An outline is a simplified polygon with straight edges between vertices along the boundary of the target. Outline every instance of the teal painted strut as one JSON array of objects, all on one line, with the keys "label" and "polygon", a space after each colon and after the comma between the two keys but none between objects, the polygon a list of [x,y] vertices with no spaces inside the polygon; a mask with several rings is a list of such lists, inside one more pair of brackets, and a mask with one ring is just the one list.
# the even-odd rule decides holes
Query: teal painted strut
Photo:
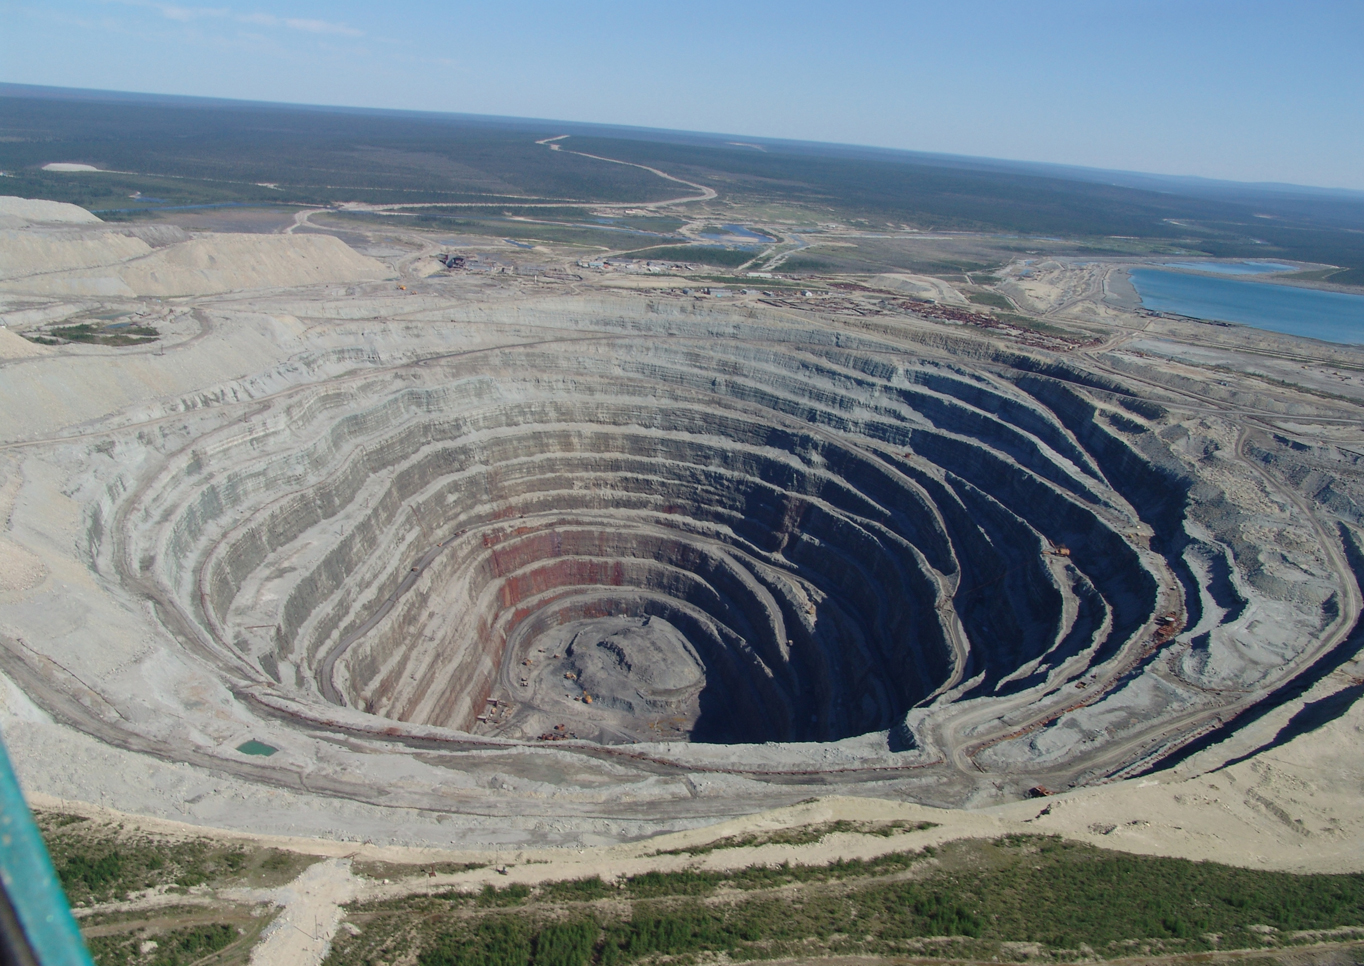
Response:
[{"label": "teal painted strut", "polygon": [[3,960],[40,966],[93,966],[49,856],[25,801],[3,746],[0,741],[0,881],[5,895],[0,898],[0,939],[9,955]]}]

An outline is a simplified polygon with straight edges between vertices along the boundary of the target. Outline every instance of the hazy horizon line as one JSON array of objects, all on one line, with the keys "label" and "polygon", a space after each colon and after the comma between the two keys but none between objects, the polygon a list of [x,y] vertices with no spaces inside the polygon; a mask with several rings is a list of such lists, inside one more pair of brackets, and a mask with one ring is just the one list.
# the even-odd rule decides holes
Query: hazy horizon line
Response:
[{"label": "hazy horizon line", "polygon": [[128,102],[170,102],[343,113],[455,119],[520,124],[546,124],[714,140],[721,146],[749,146],[732,139],[744,138],[750,145],[869,152],[883,155],[1022,169],[1030,173],[1053,177],[1069,175],[1071,180],[1095,180],[1095,176],[1104,175],[1217,187],[1339,196],[1364,202],[1364,190],[1343,187],[1282,182],[1244,181],[1195,175],[1105,168],[1051,161],[1036,161],[841,142],[769,137],[732,132],[699,131],[597,121],[584,121],[537,117],[336,104],[324,104],[91,88],[64,87],[0,81],[0,97],[26,94],[72,100],[120,100]]}]

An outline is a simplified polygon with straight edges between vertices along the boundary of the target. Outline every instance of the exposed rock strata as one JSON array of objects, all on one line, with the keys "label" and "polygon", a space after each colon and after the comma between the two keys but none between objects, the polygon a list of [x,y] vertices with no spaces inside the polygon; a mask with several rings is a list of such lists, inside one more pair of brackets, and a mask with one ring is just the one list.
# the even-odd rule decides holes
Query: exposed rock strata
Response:
[{"label": "exposed rock strata", "polygon": [[[363,283],[376,265],[346,249],[330,275],[308,259],[323,249],[299,234],[248,245],[228,236],[203,265],[204,246],[170,230],[105,226],[28,229],[56,246],[46,273],[14,263],[4,317],[16,326],[109,311],[151,310],[162,341],[150,347],[0,345],[0,433],[16,502],[1,542],[24,567],[0,589],[0,663],[45,712],[123,749],[388,810],[422,809],[465,824],[512,815],[547,841],[597,827],[618,835],[798,800],[831,783],[943,804],[978,802],[1132,773],[1228,733],[1250,742],[1309,686],[1325,693],[1360,640],[1350,565],[1361,487],[1346,448],[1320,447],[1288,421],[1281,436],[1243,413],[1340,419],[1328,403],[1220,386],[1191,404],[1189,372],[1120,347],[1061,355],[1023,351],[909,317],[802,320],[761,306],[668,296],[614,297],[537,280],[460,278]],[[162,267],[180,292],[255,287],[250,293],[146,304],[88,296],[54,302],[26,288],[163,282]],[[105,266],[95,249],[59,245],[100,235],[136,254]],[[249,737],[280,749],[266,760],[236,750]]]},{"label": "exposed rock strata", "polygon": [[[748,325],[700,342],[695,324],[672,318],[665,339],[629,336],[443,356],[298,395],[257,421],[210,434],[177,451],[131,505],[112,497],[93,522],[98,560],[105,520],[126,513],[127,558],[176,605],[217,659],[312,703],[336,703],[398,722],[528,739],[550,730],[611,743],[684,737],[700,742],[828,742],[880,731],[926,760],[963,743],[983,760],[1061,763],[1140,733],[1156,716],[1214,705],[1230,680],[1251,686],[1291,664],[1330,621],[1331,593],[1318,582],[1289,590],[1247,559],[1231,518],[1245,514],[1180,455],[1190,442],[1165,411],[1106,378],[1030,363],[1005,370],[902,356],[869,341]],[[620,639],[681,680],[699,663],[696,685],[660,689],[637,677]],[[1235,652],[1255,616],[1269,613],[1280,630],[1260,635],[1250,662]],[[1061,728],[1000,733],[1081,698]]]}]

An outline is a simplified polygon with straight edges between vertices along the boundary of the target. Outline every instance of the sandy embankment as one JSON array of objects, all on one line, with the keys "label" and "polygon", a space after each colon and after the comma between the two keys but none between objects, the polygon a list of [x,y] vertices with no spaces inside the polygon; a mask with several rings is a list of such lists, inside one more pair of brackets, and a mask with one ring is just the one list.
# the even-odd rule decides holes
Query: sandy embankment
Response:
[{"label": "sandy embankment", "polygon": [[1106,272],[1103,282],[1104,301],[1114,307],[1125,311],[1136,312],[1142,308],[1142,301],[1130,278],[1128,268],[1123,266],[1114,266]]},{"label": "sandy embankment", "polygon": [[[457,849],[457,831],[451,832],[451,849],[381,846],[345,841],[253,835],[158,819],[141,818],[39,794],[30,797],[36,807],[113,817],[166,833],[219,836],[330,857],[395,863],[476,862],[513,865],[505,878],[490,869],[393,885],[379,894],[509,882],[535,883],[600,875],[605,878],[689,867],[719,870],[785,862],[817,865],[966,838],[991,838],[1012,832],[1055,834],[1130,853],[1215,861],[1237,866],[1288,871],[1345,873],[1364,871],[1364,763],[1356,752],[1364,738],[1364,707],[1356,706],[1343,717],[1282,747],[1221,770],[1183,780],[1170,772],[1076,791],[1042,800],[1027,800],[979,810],[934,808],[884,799],[835,796],[627,844],[585,848]],[[739,835],[841,820],[870,823],[930,821],[938,827],[891,837],[839,833],[812,844],[719,849],[702,856],[656,854]]]}]

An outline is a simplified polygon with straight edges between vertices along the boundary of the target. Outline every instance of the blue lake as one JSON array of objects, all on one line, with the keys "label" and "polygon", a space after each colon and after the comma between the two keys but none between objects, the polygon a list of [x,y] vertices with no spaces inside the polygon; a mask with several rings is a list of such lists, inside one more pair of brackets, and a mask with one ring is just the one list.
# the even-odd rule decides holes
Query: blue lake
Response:
[{"label": "blue lake", "polygon": [[1199,261],[1195,262],[1186,262],[1164,263],[1165,267],[1215,273],[1225,275],[1255,275],[1296,271],[1296,266],[1279,263],[1257,262],[1214,262]]},{"label": "blue lake", "polygon": [[735,224],[727,224],[722,226],[728,234],[724,235],[702,233],[700,237],[710,240],[720,240],[731,237],[737,237],[750,239],[761,242],[771,242],[775,240],[769,236],[754,231],[744,226]]},{"label": "blue lake", "polygon": [[1345,344],[1364,344],[1364,296],[1226,278],[1220,278],[1154,269],[1131,269],[1129,274],[1145,308],[1197,318],[1238,323],[1265,330]]}]

